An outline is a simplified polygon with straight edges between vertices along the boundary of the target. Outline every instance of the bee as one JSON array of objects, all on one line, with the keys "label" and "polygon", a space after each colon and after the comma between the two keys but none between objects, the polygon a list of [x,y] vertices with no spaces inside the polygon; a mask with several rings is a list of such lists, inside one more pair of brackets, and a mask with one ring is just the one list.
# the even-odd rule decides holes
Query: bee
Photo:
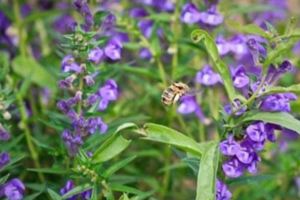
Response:
[{"label": "bee", "polygon": [[181,97],[185,94],[190,90],[189,86],[181,82],[179,82],[171,84],[168,88],[163,91],[161,98],[162,103],[167,106],[169,106],[176,103],[180,98]]}]

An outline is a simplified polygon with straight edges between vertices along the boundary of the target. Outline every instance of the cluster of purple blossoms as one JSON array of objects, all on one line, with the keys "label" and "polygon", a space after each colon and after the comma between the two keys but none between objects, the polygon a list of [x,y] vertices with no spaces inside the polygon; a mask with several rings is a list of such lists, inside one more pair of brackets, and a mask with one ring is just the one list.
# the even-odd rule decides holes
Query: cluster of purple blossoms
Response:
[{"label": "cluster of purple blossoms", "polygon": [[[258,164],[261,160],[258,152],[263,151],[266,141],[275,142],[276,138],[274,132],[276,130],[283,130],[280,126],[259,121],[256,121],[246,126],[243,132],[236,135],[232,134],[229,134],[226,139],[220,143],[220,151],[227,158],[222,167],[224,173],[227,177],[234,178],[241,176],[247,171],[252,174],[257,173]],[[289,61],[285,60],[277,67],[270,65],[263,84],[261,84],[262,78],[257,77],[258,79],[253,81],[250,76],[254,72],[242,65],[232,70],[232,78],[234,86],[247,98],[252,94],[256,92],[259,93],[254,103],[256,109],[266,112],[291,112],[290,101],[296,100],[297,96],[292,93],[279,93],[264,95],[266,89],[275,85],[282,75],[292,70],[292,65]],[[247,106],[242,107],[242,103],[238,100],[235,100],[232,105],[226,105],[224,108],[227,114],[238,116],[243,114],[247,111]],[[264,54],[265,52],[256,48],[259,55]]]},{"label": "cluster of purple blossoms", "polygon": [[[266,42],[263,38],[256,36],[236,35],[227,40],[222,37],[218,37],[216,41],[220,56],[233,56],[236,63],[236,67],[230,67],[231,74],[234,87],[246,98],[249,98],[252,94],[257,93],[257,97],[254,102],[254,107],[258,110],[265,112],[291,112],[290,102],[296,100],[297,96],[292,93],[286,93],[264,94],[265,91],[276,84],[282,75],[292,70],[292,64],[286,60],[277,66],[270,65],[266,76],[262,79],[262,72],[259,66],[265,58],[267,54],[265,47]],[[247,125],[242,133],[236,134],[228,134],[227,138],[220,143],[220,150],[223,155],[226,156],[226,160],[222,167],[224,173],[227,177],[234,178],[242,176],[246,171],[252,174],[257,173],[260,160],[259,152],[263,151],[266,141],[275,142],[276,138],[274,132],[276,130],[287,131],[277,125],[261,122],[263,121],[256,121]],[[219,74],[215,72],[209,65],[205,65],[196,75],[195,82],[204,86],[213,86],[217,84],[222,84],[222,80]],[[181,103],[178,108],[178,112],[183,114],[202,111],[194,96],[185,96],[180,99]],[[227,114],[237,116],[243,115],[247,110],[247,106],[243,104],[237,99],[231,104],[223,106]],[[231,199],[231,194],[223,183],[217,181],[216,192],[218,200],[225,199]],[[203,116],[198,116],[203,123]],[[260,81],[264,81],[262,85]]]},{"label": "cluster of purple blossoms", "polygon": [[261,122],[255,122],[251,124],[246,128],[245,133],[242,140],[237,141],[231,133],[226,140],[220,143],[220,150],[222,154],[228,157],[227,161],[221,166],[226,176],[231,178],[235,178],[241,176],[246,169],[250,173],[254,174],[257,173],[257,164],[261,160],[258,154],[259,151],[263,150],[266,141],[275,142],[275,137],[274,132],[275,126]]},{"label": "cluster of purple blossoms", "polygon": [[[77,199],[88,200],[90,199],[92,194],[92,190],[90,189],[91,190],[87,190],[81,193],[68,198],[66,199],[69,200],[75,200]],[[60,189],[60,194],[63,195],[67,193],[72,190],[75,186],[74,182],[72,180],[68,180],[63,188]]]},{"label": "cluster of purple blossoms", "polygon": [[203,27],[208,28],[215,27],[223,23],[224,18],[217,10],[217,3],[219,2],[209,3],[207,0],[206,3],[207,9],[204,11],[200,11],[195,4],[191,3],[188,3],[183,6],[181,14],[181,20],[183,23],[190,24],[196,24],[196,23]]},{"label": "cluster of purple blossoms", "polygon": [[[94,79],[98,76],[99,72],[92,72],[87,68],[87,64],[100,64],[106,57],[110,60],[117,60],[121,58],[121,53],[122,43],[115,36],[106,45],[103,49],[97,46],[92,46],[91,50],[88,53],[87,57],[76,57],[71,54],[65,56],[61,63],[61,70],[68,76],[59,82],[59,87],[72,93],[73,93],[73,97],[72,97],[58,101],[57,108],[67,116],[71,123],[71,127],[63,131],[62,138],[71,156],[75,156],[80,146],[84,143],[84,139],[88,136],[97,133],[105,133],[108,128],[107,124],[99,116],[95,117],[86,117],[86,113],[90,110],[103,111],[107,108],[110,102],[118,100],[119,91],[117,83],[112,79],[107,80],[104,84],[97,89],[96,84]],[[91,13],[90,9],[85,1],[73,1],[76,8],[84,17],[89,18]],[[85,25],[89,25],[94,23],[87,23],[87,18],[85,21]],[[88,93],[84,92],[89,89]]]},{"label": "cluster of purple blossoms", "polygon": [[[14,178],[1,185],[0,186],[0,198],[6,198],[9,200],[19,200],[23,199],[24,194],[25,190],[25,187],[21,180],[17,179],[19,178]],[[8,153],[7,152],[4,152],[0,153],[0,170],[7,165],[10,161],[10,157]],[[10,139],[10,134],[5,130],[1,124],[0,125],[0,141],[6,141]]]}]

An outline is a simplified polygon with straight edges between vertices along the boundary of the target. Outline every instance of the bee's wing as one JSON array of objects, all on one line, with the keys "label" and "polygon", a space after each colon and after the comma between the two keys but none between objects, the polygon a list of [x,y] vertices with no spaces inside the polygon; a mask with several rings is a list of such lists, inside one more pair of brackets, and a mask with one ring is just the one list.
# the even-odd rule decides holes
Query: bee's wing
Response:
[{"label": "bee's wing", "polygon": [[195,90],[197,89],[192,89],[188,91],[186,95],[190,95],[193,96],[199,94],[201,94],[203,91],[201,89]]}]

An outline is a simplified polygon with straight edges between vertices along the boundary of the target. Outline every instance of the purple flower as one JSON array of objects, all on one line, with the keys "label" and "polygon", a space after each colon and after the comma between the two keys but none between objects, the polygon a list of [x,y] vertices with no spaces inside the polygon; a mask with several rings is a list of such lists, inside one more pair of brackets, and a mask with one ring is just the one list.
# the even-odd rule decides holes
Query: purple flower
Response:
[{"label": "purple flower", "polygon": [[99,104],[99,110],[101,110],[101,111],[106,109],[110,101],[114,101],[117,100],[118,94],[118,86],[116,82],[112,79],[108,79],[105,84],[100,88],[98,92],[97,92],[100,98],[101,98]]},{"label": "purple flower", "polygon": [[249,55],[249,50],[246,43],[246,37],[242,35],[234,35],[229,41],[230,50],[237,60],[239,60],[246,56],[248,53]]},{"label": "purple flower", "polygon": [[141,59],[150,60],[152,57],[152,55],[149,49],[147,48],[141,48],[139,52],[139,55]]},{"label": "purple flower", "polygon": [[300,56],[300,41],[298,42],[297,42],[293,48],[293,53],[296,55]]},{"label": "purple flower", "polygon": [[277,93],[279,94],[275,94],[269,95],[263,98],[261,103],[260,108],[262,111],[273,112],[290,112],[291,110],[290,105],[290,101],[293,101],[297,99],[297,97],[295,94],[291,93]]},{"label": "purple flower", "polygon": [[95,82],[92,76],[88,75],[87,74],[84,78],[84,81],[87,86],[92,86],[96,83]]},{"label": "purple flower", "polygon": [[219,74],[214,72],[210,66],[209,65],[205,65],[198,73],[197,71],[196,78],[196,82],[202,84],[206,86],[211,86],[216,84],[220,82],[221,82],[221,78]]},{"label": "purple flower", "polygon": [[96,64],[98,64],[102,61],[104,57],[104,53],[103,50],[98,47],[97,47],[93,49],[89,52],[88,56],[88,60]]},{"label": "purple flower", "polygon": [[21,14],[23,18],[24,18],[29,15],[32,11],[32,7],[28,4],[23,4],[21,7]]},{"label": "purple flower", "polygon": [[262,122],[256,122],[254,123],[253,123],[247,127],[246,132],[247,136],[254,142],[263,142],[267,137],[265,128],[265,124]]},{"label": "purple flower", "polygon": [[119,60],[121,57],[121,51],[123,46],[121,42],[119,40],[115,39],[111,39],[105,47],[104,50],[105,55],[112,60]]},{"label": "purple flower", "polygon": [[61,100],[57,102],[57,108],[61,111],[66,114],[70,110],[70,106],[68,105],[67,101],[63,100]]},{"label": "purple flower", "polygon": [[242,163],[245,164],[251,164],[255,155],[256,154],[252,148],[246,146],[242,146],[242,144],[236,154],[236,158]]},{"label": "purple flower", "polygon": [[246,165],[246,167],[249,173],[254,174],[256,174],[258,170],[257,168],[257,164],[261,161],[260,157],[255,153],[252,159],[252,162],[250,164]]},{"label": "purple flower", "polygon": [[265,123],[265,129],[267,137],[267,139],[271,142],[275,142],[276,140],[276,136],[274,132],[274,130],[278,128],[277,125],[267,123],[266,125]]},{"label": "purple flower", "polygon": [[25,187],[23,183],[19,179],[15,178],[11,180],[4,185],[2,186],[0,186],[0,197],[3,196],[4,196],[9,200],[22,200],[24,195],[25,189]]},{"label": "purple flower", "polygon": [[192,3],[188,3],[184,5],[181,14],[181,18],[180,16],[181,21],[188,24],[192,24],[196,23],[200,20],[201,16],[201,14],[197,7]]},{"label": "purple flower", "polygon": [[91,134],[94,134],[98,129],[100,132],[101,133],[105,133],[107,131],[108,127],[106,123],[104,123],[100,117],[95,117],[93,118],[89,118],[87,121],[88,132]]},{"label": "purple flower", "polygon": [[73,136],[71,132],[68,130],[64,130],[62,136],[63,139],[65,144],[67,147],[68,151],[71,156],[75,156],[78,151],[79,147],[83,144],[83,142],[80,135]]},{"label": "purple flower", "polygon": [[126,43],[130,41],[128,34],[124,32],[113,32],[113,34],[112,32],[113,36],[112,38],[121,42],[122,43]]},{"label": "purple flower", "polygon": [[[68,180],[63,188],[60,189],[60,194],[63,195],[67,193],[76,187],[75,186],[75,185],[73,181],[72,180]],[[80,195],[81,198],[79,199],[85,200],[89,200],[91,198],[92,190],[87,190],[83,192]],[[67,200],[75,200],[79,198],[79,194],[77,195],[75,195],[68,198]]]},{"label": "purple flower", "polygon": [[229,191],[227,187],[224,183],[217,179],[216,186],[216,200],[230,200],[232,196],[231,192]]},{"label": "purple flower", "polygon": [[129,13],[131,17],[136,18],[142,18],[148,16],[148,12],[143,8],[134,8],[130,10]]},{"label": "purple flower", "polygon": [[60,16],[54,21],[53,26],[56,31],[62,34],[64,34],[75,31],[76,25],[77,27],[77,22],[75,21],[73,17],[67,14],[65,14]]},{"label": "purple flower", "polygon": [[252,37],[247,41],[247,45],[249,49],[253,59],[254,63],[257,64],[261,62],[266,56],[267,53],[265,47],[259,42],[261,42],[259,37]]},{"label": "purple flower", "polygon": [[149,20],[141,20],[138,24],[138,26],[141,32],[146,38],[150,38],[152,34],[153,30],[153,21]]},{"label": "purple flower", "polygon": [[75,61],[74,57],[72,55],[68,55],[64,57],[61,64],[61,68],[63,72],[74,72],[79,73],[83,70],[82,69]]},{"label": "purple flower", "polygon": [[72,75],[66,78],[67,79],[61,80],[59,82],[59,87],[62,89],[69,89],[73,87],[72,82],[73,84],[73,82],[76,78],[76,76],[74,75]]},{"label": "purple flower", "polygon": [[82,26],[85,31],[89,31],[94,22],[93,21],[93,16],[87,3],[85,0],[75,0],[73,3],[73,4],[78,12],[85,18],[85,24],[82,25]]},{"label": "purple flower", "polygon": [[243,173],[243,166],[239,161],[237,158],[232,158],[232,159],[228,161],[222,165],[222,168],[226,176],[230,177],[231,178],[236,178],[242,175]]},{"label": "purple flower", "polygon": [[78,91],[76,92],[74,97],[70,98],[67,100],[66,101],[67,106],[70,107],[75,105],[79,103],[82,99],[82,92],[80,91]]},{"label": "purple flower", "polygon": [[170,12],[174,10],[174,5],[171,0],[139,0],[139,2],[140,2],[153,7],[159,11],[165,11]]},{"label": "purple flower", "polygon": [[92,190],[90,189],[91,190],[87,190],[81,193],[81,196],[82,200],[90,200],[92,195]]},{"label": "purple flower", "polygon": [[3,128],[1,124],[0,125],[0,140],[5,141],[9,140],[10,138],[10,134]]},{"label": "purple flower", "polygon": [[270,85],[275,84],[281,77],[281,76],[290,71],[293,69],[293,66],[291,62],[287,60],[285,60],[280,64],[278,68],[277,69],[274,65],[270,65],[270,68],[269,66],[268,71],[266,79],[266,83]]},{"label": "purple flower", "polygon": [[8,153],[4,152],[5,153],[0,153],[0,169],[1,169],[10,162],[10,157]]},{"label": "purple flower", "polygon": [[217,26],[223,23],[224,17],[216,11],[216,6],[211,6],[207,11],[203,12],[200,13],[200,20],[199,18],[200,23],[206,26],[213,27]]},{"label": "purple flower", "polygon": [[227,114],[230,115],[234,112],[236,116],[242,115],[247,109],[247,106],[246,105],[242,107],[241,108],[242,104],[238,99],[236,99],[234,100],[232,105],[228,104],[224,106],[224,109]]},{"label": "purple flower", "polygon": [[9,34],[10,27],[11,23],[9,19],[6,17],[4,13],[0,11],[0,45],[8,48],[8,50],[12,55],[14,52],[13,50],[12,52],[12,48],[16,43],[17,45],[17,41],[14,41],[15,37]]},{"label": "purple flower", "polygon": [[[67,193],[72,190],[75,186],[73,181],[72,180],[68,180],[63,188],[60,189],[60,194],[63,195]],[[75,195],[71,197],[66,200],[76,200],[77,196]]]},{"label": "purple flower", "polygon": [[94,104],[99,100],[99,96],[96,94],[92,94],[88,96],[87,101],[86,99],[87,105],[89,105],[90,106]]},{"label": "purple flower", "polygon": [[111,13],[109,13],[105,18],[102,23],[101,25],[101,29],[105,32],[109,32],[110,31],[114,28],[116,21],[116,19],[115,15],[114,15]]},{"label": "purple flower", "polygon": [[177,111],[178,112],[184,115],[190,114],[193,113],[197,116],[200,121],[205,124],[209,124],[210,122],[210,120],[206,118],[201,108],[198,104],[195,96],[188,95],[184,95],[186,96],[181,97],[180,101],[180,105],[178,106]]},{"label": "purple flower", "polygon": [[231,47],[229,42],[227,42],[223,36],[219,35],[216,39],[216,45],[218,49],[218,51],[221,57],[222,56],[223,56],[227,54],[231,51]]},{"label": "purple flower", "polygon": [[76,121],[78,119],[78,115],[75,111],[74,109],[71,109],[66,112],[68,113],[65,113],[71,121]]},{"label": "purple flower", "polygon": [[227,139],[227,140],[222,141],[219,146],[220,150],[222,154],[228,156],[232,156],[236,155],[236,154],[239,150],[240,149],[240,145],[234,140],[233,135],[229,135]]},{"label": "purple flower", "polygon": [[236,88],[244,88],[245,86],[249,85],[250,81],[249,77],[246,75],[246,71],[244,67],[244,66],[240,65],[242,66],[238,66],[235,70],[233,74],[233,83]]}]

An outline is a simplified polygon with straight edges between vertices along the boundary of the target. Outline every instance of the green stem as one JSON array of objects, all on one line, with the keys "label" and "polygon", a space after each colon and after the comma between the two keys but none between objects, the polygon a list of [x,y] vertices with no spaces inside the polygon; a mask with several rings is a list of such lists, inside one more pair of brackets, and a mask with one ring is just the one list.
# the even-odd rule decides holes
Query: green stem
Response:
[{"label": "green stem", "polygon": [[19,37],[19,44],[20,52],[22,56],[26,56],[27,52],[26,51],[26,36],[23,30],[22,25],[22,19],[20,15],[20,13],[19,0],[14,0],[13,7],[14,14],[15,16],[16,24],[18,29]]},{"label": "green stem", "polygon": [[168,87],[166,76],[166,74],[162,63],[160,59],[161,58],[156,57],[156,61],[158,65],[160,76],[162,80],[164,87]]},{"label": "green stem", "polygon": [[[41,168],[39,161],[38,154],[36,150],[32,141],[32,136],[30,132],[30,130],[27,124],[27,117],[25,105],[24,105],[22,97],[20,95],[16,95],[17,101],[18,104],[21,117],[21,127],[24,131],[25,136],[28,148],[32,159],[34,163],[35,168]],[[42,173],[38,172],[38,176],[41,182],[44,182],[45,180],[45,179]],[[17,91],[16,94],[18,94]]]},{"label": "green stem", "polygon": [[[78,91],[82,91],[83,89],[84,84],[82,75],[80,78],[79,76],[79,84]],[[83,102],[82,99],[78,104],[77,110],[78,114],[81,114],[82,110]]]},{"label": "green stem", "polygon": [[205,128],[203,124],[204,123],[198,123],[199,125],[199,142],[205,142],[206,139],[205,134]]}]

